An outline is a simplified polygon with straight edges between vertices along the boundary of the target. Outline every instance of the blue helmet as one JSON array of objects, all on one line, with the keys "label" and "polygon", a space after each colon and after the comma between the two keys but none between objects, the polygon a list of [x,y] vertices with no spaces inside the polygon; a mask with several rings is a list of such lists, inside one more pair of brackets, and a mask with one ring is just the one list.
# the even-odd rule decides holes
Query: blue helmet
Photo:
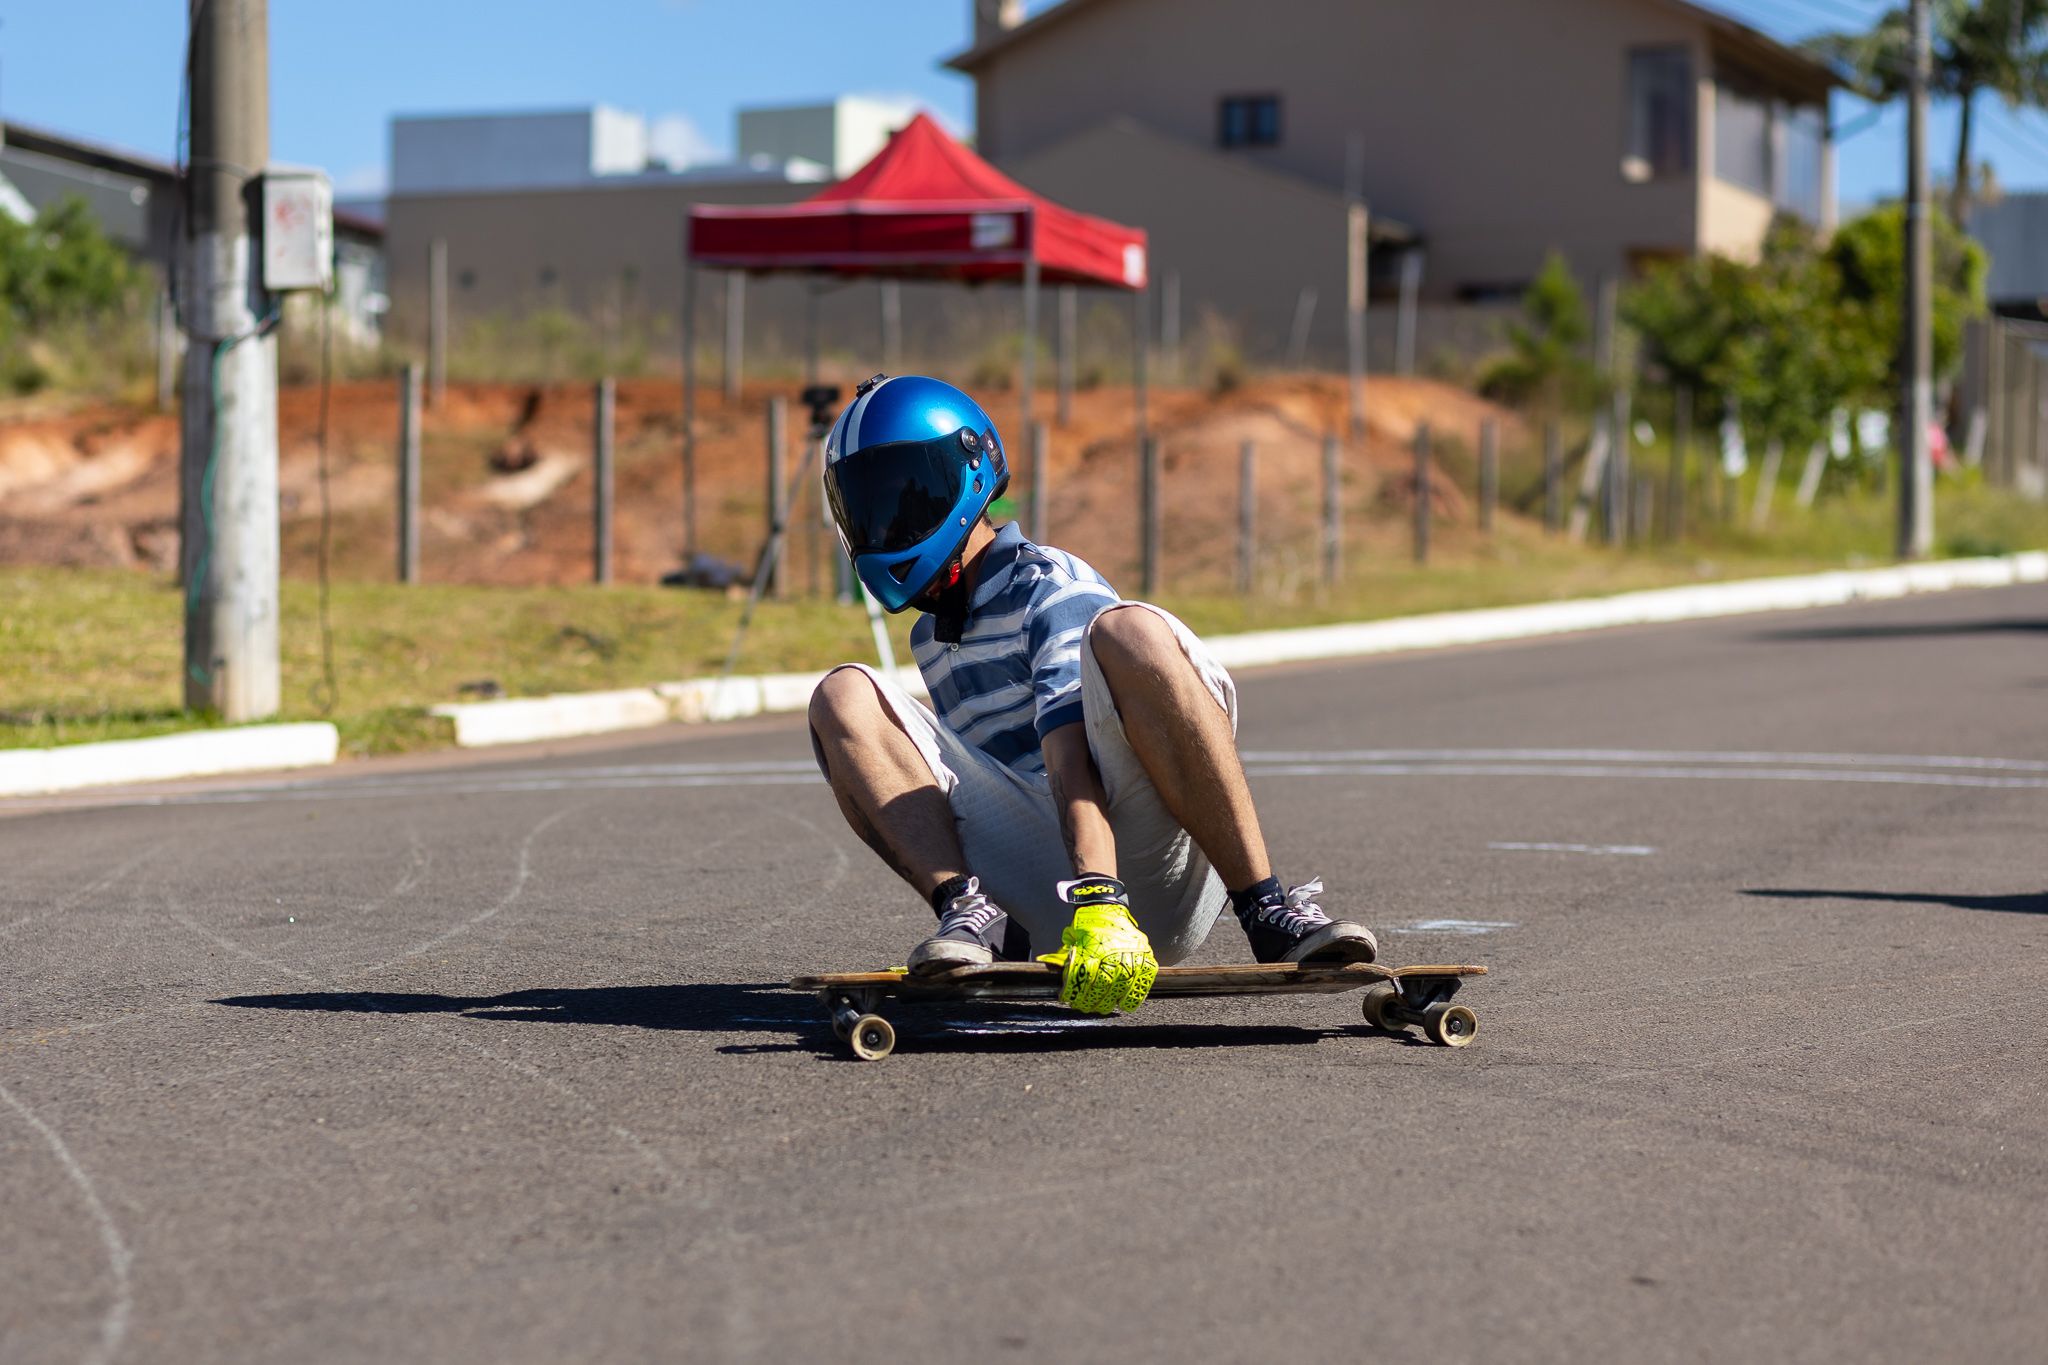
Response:
[{"label": "blue helmet", "polygon": [[825,487],[842,541],[866,590],[891,613],[900,612],[931,585],[959,553],[976,521],[1010,482],[1006,458],[993,422],[977,403],[953,386],[929,377],[876,377],[860,385],[853,403],[841,414],[826,440]]}]

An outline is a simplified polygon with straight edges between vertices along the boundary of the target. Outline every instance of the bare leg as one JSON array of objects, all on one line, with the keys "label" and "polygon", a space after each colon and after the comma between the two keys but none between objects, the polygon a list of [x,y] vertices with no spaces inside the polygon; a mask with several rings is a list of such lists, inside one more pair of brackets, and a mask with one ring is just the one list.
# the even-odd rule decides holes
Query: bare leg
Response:
[{"label": "bare leg", "polygon": [[1240,891],[1270,876],[1267,851],[1226,713],[1216,702],[1165,621],[1147,609],[1121,605],[1098,614],[1090,628],[1092,648],[1117,707],[1128,740],[1170,812],[1204,852],[1229,890]]},{"label": "bare leg", "polygon": [[856,669],[842,668],[828,675],[813,695],[809,710],[810,728],[825,759],[834,795],[851,828],[926,900],[943,882],[964,873],[964,860],[951,807],[917,748],[886,707],[869,676]]}]

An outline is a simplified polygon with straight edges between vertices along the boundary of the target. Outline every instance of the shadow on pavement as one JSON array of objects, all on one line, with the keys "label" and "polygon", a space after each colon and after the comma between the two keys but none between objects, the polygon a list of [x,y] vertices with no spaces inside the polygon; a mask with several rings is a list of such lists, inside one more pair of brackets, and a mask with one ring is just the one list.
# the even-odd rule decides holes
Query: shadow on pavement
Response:
[{"label": "shadow on pavement", "polygon": [[1764,631],[1757,632],[1754,638],[1766,641],[1832,641],[1868,639],[1962,636],[2004,633],[2048,633],[2048,619],[2004,618],[1975,621],[1855,625]]},{"label": "shadow on pavement", "polygon": [[1943,905],[1963,909],[2029,914],[2048,914],[2048,892],[1984,896],[1935,893],[1893,893],[1869,891],[1777,888],[1744,889],[1745,896],[1790,899],[1835,899]]},{"label": "shadow on pavement", "polygon": [[[442,1014],[482,1019],[605,1025],[707,1033],[782,1035],[774,1041],[727,1044],[720,1053],[801,1052],[850,1057],[813,997],[767,982],[532,990],[486,996],[354,991],[287,993],[219,998],[211,1003],[238,1008],[393,1015]],[[1108,1048],[1192,1049],[1317,1043],[1330,1038],[1360,1036],[1401,1043],[1362,1024],[1326,1026],[1177,1023],[1090,1018],[1052,1006],[965,1002],[893,1004],[884,1012],[909,1047],[919,1052],[1046,1053]],[[1430,1046],[1418,1037],[1407,1042]]]}]

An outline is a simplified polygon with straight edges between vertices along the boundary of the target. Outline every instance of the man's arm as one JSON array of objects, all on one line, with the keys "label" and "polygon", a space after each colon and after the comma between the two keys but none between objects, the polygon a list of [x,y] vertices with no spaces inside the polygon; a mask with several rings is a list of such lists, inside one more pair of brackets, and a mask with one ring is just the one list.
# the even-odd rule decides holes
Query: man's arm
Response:
[{"label": "man's arm", "polygon": [[1042,738],[1042,753],[1065,845],[1075,876],[1096,875],[1115,878],[1117,874],[1115,839],[1107,818],[1107,798],[1089,748],[1083,722],[1073,722],[1052,730]]}]

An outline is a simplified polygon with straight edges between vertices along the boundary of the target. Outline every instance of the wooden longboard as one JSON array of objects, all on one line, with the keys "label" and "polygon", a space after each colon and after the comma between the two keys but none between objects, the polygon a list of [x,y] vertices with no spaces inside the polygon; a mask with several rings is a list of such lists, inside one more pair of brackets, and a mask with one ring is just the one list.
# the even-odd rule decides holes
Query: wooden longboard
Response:
[{"label": "wooden longboard", "polygon": [[[1160,968],[1148,998],[1340,992],[1366,988],[1363,1012],[1367,1021],[1385,1033],[1404,1034],[1409,1026],[1421,1025],[1433,1042],[1460,1048],[1471,1041],[1478,1021],[1470,1008],[1450,1003],[1463,978],[1485,975],[1488,969],[1477,965],[1423,965],[1395,968],[1366,963],[1338,964],[1258,964]],[[943,973],[916,976],[894,971],[799,976],[789,983],[793,989],[814,992],[832,1019],[835,1032],[864,1061],[889,1056],[896,1043],[895,1029],[877,1012],[887,998],[906,1002],[1056,1000],[1063,972],[1055,965],[1033,961],[957,968]]]},{"label": "wooden longboard", "polygon": [[[1455,978],[1486,975],[1486,967],[1473,965],[1387,967],[1370,963],[1338,964],[1253,964],[1199,967],[1167,967],[1159,969],[1149,998],[1224,995],[1346,992],[1384,981],[1397,982],[1410,978]],[[1028,962],[965,967],[938,974],[913,976],[895,971],[798,976],[789,983],[792,989],[820,992],[871,992],[908,1001],[1056,999],[1061,983],[1061,968],[1050,963]]]}]

